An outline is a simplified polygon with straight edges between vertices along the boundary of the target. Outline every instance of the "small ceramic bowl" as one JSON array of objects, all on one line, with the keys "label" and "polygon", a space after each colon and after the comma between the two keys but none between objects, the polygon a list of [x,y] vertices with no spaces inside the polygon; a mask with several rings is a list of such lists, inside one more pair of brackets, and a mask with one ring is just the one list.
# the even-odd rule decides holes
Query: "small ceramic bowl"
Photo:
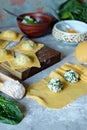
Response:
[{"label": "small ceramic bowl", "polygon": [[73,45],[79,44],[78,43],[83,41],[86,40],[87,40],[87,24],[83,22],[75,20],[62,20],[64,21],[57,22],[54,26],[52,32],[53,35],[57,40],[61,40],[65,42],[63,43],[65,43]]},{"label": "small ceramic bowl", "polygon": [[18,18],[17,19],[18,26],[22,32],[30,37],[32,37],[33,38],[42,36],[46,34],[50,26],[51,20],[52,22],[52,17],[46,14],[42,13],[28,13],[24,14],[21,14],[19,17],[22,17],[29,16],[36,20],[37,21],[39,21],[39,23],[33,24],[28,24],[22,23],[22,21]]}]

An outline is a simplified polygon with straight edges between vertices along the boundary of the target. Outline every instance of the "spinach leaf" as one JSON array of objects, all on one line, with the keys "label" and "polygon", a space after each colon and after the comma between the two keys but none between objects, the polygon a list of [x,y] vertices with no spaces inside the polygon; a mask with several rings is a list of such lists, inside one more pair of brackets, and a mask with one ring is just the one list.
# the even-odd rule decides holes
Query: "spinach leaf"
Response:
[{"label": "spinach leaf", "polygon": [[81,2],[78,0],[67,0],[67,1],[60,5],[59,10],[58,8],[59,12],[58,14],[60,18],[61,19],[74,19],[79,20],[85,22],[87,22],[87,3]]},{"label": "spinach leaf", "polygon": [[22,120],[23,116],[23,115],[18,105],[13,101],[11,101],[11,100],[4,97],[0,95],[0,122],[10,124],[14,124],[12,125],[17,124]]}]

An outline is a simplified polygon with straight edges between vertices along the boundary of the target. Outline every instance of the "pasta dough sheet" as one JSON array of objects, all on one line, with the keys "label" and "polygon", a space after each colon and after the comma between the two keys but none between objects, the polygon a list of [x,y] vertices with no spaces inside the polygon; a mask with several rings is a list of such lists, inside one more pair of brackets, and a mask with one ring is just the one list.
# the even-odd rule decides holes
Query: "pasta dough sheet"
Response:
[{"label": "pasta dough sheet", "polygon": [[[48,77],[44,79],[43,79],[40,81],[29,86],[28,89],[27,93],[27,97],[29,97],[36,100],[36,101],[45,106],[49,108],[51,108],[56,109],[61,108],[72,102],[81,96],[84,96],[82,95],[87,94],[87,80],[83,80],[87,78],[87,67],[85,67],[81,65],[77,64],[79,65],[68,64],[64,64],[64,65],[59,68],[58,68],[54,71],[52,71]],[[61,92],[55,93],[51,92],[47,86],[48,81],[52,78],[55,77],[60,78],[60,80],[61,80],[63,84],[63,88]],[[70,83],[64,80],[66,79],[63,78],[63,74],[64,74],[66,70],[69,70],[67,69],[72,69],[79,73],[79,81],[76,83]]]}]

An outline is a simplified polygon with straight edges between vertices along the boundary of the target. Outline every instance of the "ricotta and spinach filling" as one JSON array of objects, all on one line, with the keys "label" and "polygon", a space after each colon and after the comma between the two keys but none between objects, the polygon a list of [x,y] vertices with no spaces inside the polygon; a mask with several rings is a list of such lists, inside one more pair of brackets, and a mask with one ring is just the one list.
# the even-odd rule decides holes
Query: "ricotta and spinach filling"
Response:
[{"label": "ricotta and spinach filling", "polygon": [[48,83],[48,87],[51,91],[56,93],[57,92],[61,91],[61,90],[63,86],[62,81],[61,83],[60,79],[56,78],[52,78]]},{"label": "ricotta and spinach filling", "polygon": [[78,82],[79,75],[78,74],[78,73],[72,70],[66,70],[65,74],[64,75],[64,79],[69,82],[73,83]]}]

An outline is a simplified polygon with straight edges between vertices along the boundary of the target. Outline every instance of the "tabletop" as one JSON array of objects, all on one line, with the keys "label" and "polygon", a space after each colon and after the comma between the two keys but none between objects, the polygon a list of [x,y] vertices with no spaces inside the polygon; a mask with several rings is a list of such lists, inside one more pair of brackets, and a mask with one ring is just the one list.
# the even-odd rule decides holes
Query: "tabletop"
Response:
[{"label": "tabletop", "polygon": [[[50,109],[43,106],[37,103],[36,101],[29,98],[25,97],[19,101],[18,101],[21,106],[22,110],[25,114],[25,115],[22,121],[17,125],[12,125],[0,123],[0,128],[1,130],[5,130],[5,128],[8,130],[20,130],[18,129],[25,130],[86,130],[87,128],[87,115],[86,117],[87,111],[87,95],[85,95],[76,100],[64,107],[60,109]],[[64,42],[55,40],[55,38],[51,35],[53,34],[51,34],[38,38],[32,39],[38,42],[44,43],[46,45],[52,48],[61,52],[62,58],[61,56],[61,61],[46,69],[23,81],[23,82],[29,86],[29,85],[42,79],[43,78],[47,77],[51,71],[58,67],[62,65],[63,63],[68,62],[76,63],[76,61],[74,57],[74,51],[76,47],[77,46],[68,45],[65,43]],[[19,31],[17,28],[12,28]]]}]

